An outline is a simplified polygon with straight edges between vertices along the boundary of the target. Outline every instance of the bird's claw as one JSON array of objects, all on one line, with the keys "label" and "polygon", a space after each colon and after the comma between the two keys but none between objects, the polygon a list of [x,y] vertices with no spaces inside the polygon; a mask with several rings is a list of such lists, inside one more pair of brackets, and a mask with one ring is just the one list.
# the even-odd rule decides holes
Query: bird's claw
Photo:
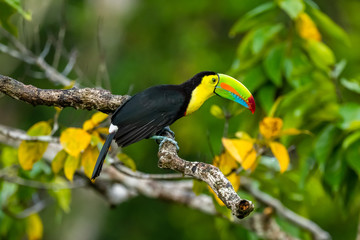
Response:
[{"label": "bird's claw", "polygon": [[160,140],[159,146],[159,150],[160,150],[163,144],[167,141],[173,143],[176,147],[177,151],[179,151],[179,147],[177,142],[173,139],[168,137],[162,136],[152,136],[151,139],[158,140]]},{"label": "bird's claw", "polygon": [[164,127],[161,133],[163,133],[159,135],[161,135],[165,132],[167,132],[171,134],[173,138],[174,136],[175,138],[175,133],[171,130],[169,126],[165,126],[167,127]]}]

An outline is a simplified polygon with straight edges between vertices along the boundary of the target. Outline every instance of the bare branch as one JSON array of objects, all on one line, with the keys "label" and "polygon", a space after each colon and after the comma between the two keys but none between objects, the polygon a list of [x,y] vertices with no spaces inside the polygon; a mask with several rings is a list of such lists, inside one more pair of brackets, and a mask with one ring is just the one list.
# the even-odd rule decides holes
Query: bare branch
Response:
[{"label": "bare branch", "polygon": [[298,226],[308,231],[313,235],[314,239],[321,240],[326,240],[331,239],[330,234],[319,227],[316,223],[309,220],[299,215],[287,208],[277,199],[263,192],[256,188],[251,184],[250,180],[246,178],[241,178],[241,187],[247,191],[253,196],[261,202],[271,207],[276,210],[277,214],[283,217]]},{"label": "bare branch", "polygon": [[43,51],[40,56],[37,56],[23,45],[22,43],[8,32],[2,28],[0,28],[0,33],[10,40],[13,45],[18,49],[16,50],[8,47],[0,43],[0,50],[10,55],[27,63],[31,64],[36,65],[42,69],[45,73],[46,77],[52,82],[56,84],[60,84],[64,86],[68,86],[71,85],[72,81],[60,73],[54,68],[47,63],[44,58],[47,54],[50,48],[50,41],[48,41]]},{"label": "bare branch", "polygon": [[107,113],[113,112],[116,108],[125,102],[130,96],[126,96],[112,95],[109,91],[101,89],[85,88],[80,89],[74,88],[66,90],[42,89],[37,88],[31,85],[26,85],[16,80],[6,76],[0,75],[0,92],[1,92],[15,99],[23,101],[33,105],[41,105],[62,107],[72,107],[78,109],[83,109],[90,110],[95,109]]},{"label": "bare branch", "polygon": [[18,140],[37,141],[49,142],[58,143],[59,141],[59,139],[51,136],[30,136],[25,133],[25,132],[15,129],[5,126],[0,124],[0,134],[6,137]]},{"label": "bare branch", "polygon": [[70,189],[83,187],[87,185],[87,182],[82,179],[77,180],[76,182],[70,183],[66,182],[62,183],[53,183],[41,182],[22,178],[14,174],[11,174],[12,170],[8,169],[10,168],[0,169],[0,179],[23,186],[39,189],[51,190]]}]

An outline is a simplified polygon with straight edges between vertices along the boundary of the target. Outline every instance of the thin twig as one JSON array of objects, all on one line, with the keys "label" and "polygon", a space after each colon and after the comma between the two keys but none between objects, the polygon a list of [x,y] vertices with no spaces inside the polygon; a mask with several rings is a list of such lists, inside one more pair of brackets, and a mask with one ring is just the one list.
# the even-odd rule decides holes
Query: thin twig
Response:
[{"label": "thin twig", "polygon": [[138,171],[134,171],[125,166],[118,162],[116,162],[112,164],[117,170],[131,177],[134,177],[140,179],[162,180],[176,180],[181,179],[188,178],[188,176],[183,176],[185,175],[181,173],[161,174],[151,174],[145,173]]},{"label": "thin twig", "polygon": [[331,239],[330,234],[322,229],[314,222],[299,215],[287,208],[277,199],[259,190],[258,188],[254,187],[250,180],[246,178],[241,178],[241,187],[243,188],[253,196],[261,202],[275,209],[278,215],[279,215],[298,226],[312,233],[314,238],[318,240],[327,240]]},{"label": "thin twig", "polygon": [[59,141],[59,139],[51,136],[30,136],[25,133],[22,131],[17,131],[17,130],[0,124],[0,134],[6,136],[6,137],[23,141],[25,140],[28,141],[38,141],[47,142],[58,143]]},{"label": "thin twig", "polygon": [[0,28],[0,33],[10,40],[13,45],[17,48],[17,50],[11,49],[8,47],[4,48],[4,44],[0,47],[0,51],[2,51],[14,57],[24,61],[30,64],[36,65],[42,69],[45,73],[46,77],[52,82],[56,84],[60,84],[64,86],[69,86],[72,81],[60,73],[54,68],[47,63],[42,55],[47,55],[50,46],[47,44],[44,50],[40,56],[37,56],[28,49],[17,39],[8,32],[2,28]]}]

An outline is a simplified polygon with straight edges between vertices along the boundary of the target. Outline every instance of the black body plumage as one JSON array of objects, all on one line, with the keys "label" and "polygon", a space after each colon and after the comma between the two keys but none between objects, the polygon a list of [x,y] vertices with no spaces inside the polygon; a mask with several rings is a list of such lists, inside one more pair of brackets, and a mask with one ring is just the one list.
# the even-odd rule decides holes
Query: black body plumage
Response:
[{"label": "black body plumage", "polygon": [[132,97],[115,111],[111,119],[111,123],[117,127],[116,132],[110,133],[99,155],[92,177],[92,179],[96,178],[100,173],[102,166],[112,139],[114,138],[119,147],[123,147],[158,134],[166,127],[185,115],[186,110],[191,98],[192,92],[201,82],[203,76],[217,74],[213,72],[201,72],[182,84],[178,85],[162,85],[151,87],[143,91],[138,93]]}]

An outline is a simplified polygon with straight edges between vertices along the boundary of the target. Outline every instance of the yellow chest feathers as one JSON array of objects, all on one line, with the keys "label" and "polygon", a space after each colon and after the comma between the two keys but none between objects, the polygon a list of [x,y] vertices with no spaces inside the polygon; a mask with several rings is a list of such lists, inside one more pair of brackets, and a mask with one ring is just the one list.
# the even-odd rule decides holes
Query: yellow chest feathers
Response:
[{"label": "yellow chest feathers", "polygon": [[217,76],[211,75],[213,76],[206,76],[203,80],[192,92],[191,98],[185,113],[185,115],[188,115],[198,110],[207,99],[214,95],[214,88],[216,84],[216,82],[212,82],[211,78],[216,78],[217,81]]}]

